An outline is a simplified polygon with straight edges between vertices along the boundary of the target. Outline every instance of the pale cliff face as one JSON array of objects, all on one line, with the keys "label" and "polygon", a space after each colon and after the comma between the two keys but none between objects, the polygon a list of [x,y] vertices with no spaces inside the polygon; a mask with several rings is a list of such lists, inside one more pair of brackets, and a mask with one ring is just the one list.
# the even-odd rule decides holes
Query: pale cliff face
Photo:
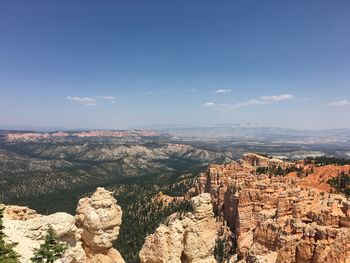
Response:
[{"label": "pale cliff face", "polygon": [[191,199],[193,209],[193,213],[189,213],[182,218],[178,218],[174,217],[169,219],[168,225],[161,225],[156,229],[155,233],[147,237],[140,253],[140,263],[215,263],[214,254],[214,249],[217,231],[216,223],[213,215],[211,202],[209,194],[203,194]]},{"label": "pale cliff face", "polygon": [[35,249],[39,247],[44,240],[49,224],[57,231],[59,240],[65,242],[68,247],[59,263],[125,263],[118,251],[112,248],[113,241],[117,239],[121,222],[122,211],[109,191],[99,187],[94,194],[89,198],[80,199],[76,217],[65,213],[56,213],[48,216],[38,215],[32,210],[24,207],[12,206],[6,207],[4,223],[7,240],[19,244],[14,248],[21,256],[21,263],[29,263]]}]

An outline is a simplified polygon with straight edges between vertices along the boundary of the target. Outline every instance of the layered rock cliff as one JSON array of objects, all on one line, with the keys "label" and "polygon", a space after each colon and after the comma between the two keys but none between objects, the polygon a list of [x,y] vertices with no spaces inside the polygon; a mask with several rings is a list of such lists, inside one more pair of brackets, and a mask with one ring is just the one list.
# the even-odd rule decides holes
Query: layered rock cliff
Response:
[{"label": "layered rock cliff", "polygon": [[21,263],[29,263],[35,249],[39,247],[43,242],[48,228],[50,224],[57,233],[59,241],[67,243],[67,249],[61,259],[56,262],[69,263],[125,263],[118,251],[112,248],[113,241],[117,239],[121,222],[122,213],[120,208],[116,203],[110,192],[102,188],[98,188],[94,194],[89,198],[84,198],[80,200],[75,217],[66,213],[57,213],[46,216],[37,214],[32,210],[24,207],[12,206],[6,206],[4,217],[5,234],[7,235],[7,241],[19,243],[14,249],[21,255]]},{"label": "layered rock cliff", "polygon": [[210,193],[215,211],[225,219],[236,237],[238,258],[245,262],[271,262],[302,263],[335,262],[344,263],[350,262],[350,203],[344,196],[332,194],[313,189],[300,186],[301,179],[295,177],[269,176],[265,174],[257,175],[256,168],[265,165],[277,165],[287,168],[290,164],[252,154],[248,154],[236,163],[221,165],[212,165],[207,172],[201,175],[198,179],[196,186],[192,191],[200,194],[204,192]]},{"label": "layered rock cliff", "polygon": [[205,193],[191,199],[193,213],[187,213],[184,217],[174,215],[168,219],[167,225],[162,224],[156,229],[155,233],[147,237],[139,255],[141,263],[215,263],[214,254],[214,249],[217,232],[217,226],[213,214],[213,210],[209,193]]}]

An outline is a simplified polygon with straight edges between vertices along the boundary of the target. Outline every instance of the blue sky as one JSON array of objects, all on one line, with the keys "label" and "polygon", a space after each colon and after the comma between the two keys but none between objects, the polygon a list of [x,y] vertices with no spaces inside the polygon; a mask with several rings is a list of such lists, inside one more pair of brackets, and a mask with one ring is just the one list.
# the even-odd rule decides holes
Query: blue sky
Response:
[{"label": "blue sky", "polygon": [[86,128],[108,128],[117,129],[164,124],[253,123],[263,125],[305,129],[350,128],[350,1],[304,1],[300,0],[290,1],[124,1],[22,1],[12,0],[0,2],[0,126],[27,125],[41,127]]}]

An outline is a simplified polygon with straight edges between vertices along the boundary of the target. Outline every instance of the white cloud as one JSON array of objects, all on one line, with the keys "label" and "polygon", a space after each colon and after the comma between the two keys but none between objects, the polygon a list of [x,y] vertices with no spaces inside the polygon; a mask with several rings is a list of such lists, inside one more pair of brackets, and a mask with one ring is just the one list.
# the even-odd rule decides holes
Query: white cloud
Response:
[{"label": "white cloud", "polygon": [[208,107],[216,107],[230,109],[236,109],[244,107],[259,105],[262,105],[271,104],[278,101],[289,100],[294,98],[294,95],[288,94],[281,94],[283,95],[263,96],[259,99],[254,98],[247,101],[239,102],[232,104],[224,103],[220,104],[216,104],[212,102],[208,102],[203,104],[203,106]]},{"label": "white cloud", "polygon": [[235,105],[237,108],[245,106],[258,105],[268,104],[269,102],[256,99],[251,99],[251,100],[244,102],[239,102]]},{"label": "white cloud", "polygon": [[284,94],[280,95],[264,96],[261,97],[261,100],[267,101],[271,101],[275,102],[278,101],[289,100],[294,98],[294,95],[290,94]]},{"label": "white cloud", "polygon": [[113,96],[97,96],[96,98],[100,99],[109,100],[115,100],[115,97]]},{"label": "white cloud", "polygon": [[202,105],[202,106],[207,107],[214,107],[217,105],[213,102],[207,102],[203,104]]},{"label": "white cloud", "polygon": [[88,97],[69,96],[67,96],[66,99],[69,99],[67,100],[78,102],[87,106],[93,106],[97,105],[97,103],[96,99]]},{"label": "white cloud", "polygon": [[303,101],[309,101],[312,99],[308,97],[305,97],[298,100]]},{"label": "white cloud", "polygon": [[213,92],[217,93],[228,93],[232,91],[231,89],[218,89]]},{"label": "white cloud", "polygon": [[271,103],[269,102],[256,99],[252,99],[244,102],[239,102],[235,104],[228,104],[226,103],[218,105],[222,108],[233,109],[237,109],[243,107],[259,105],[267,104]]},{"label": "white cloud", "polygon": [[337,107],[346,106],[350,106],[350,101],[346,100],[340,100],[342,101],[337,101],[326,104],[328,106],[333,106]]}]

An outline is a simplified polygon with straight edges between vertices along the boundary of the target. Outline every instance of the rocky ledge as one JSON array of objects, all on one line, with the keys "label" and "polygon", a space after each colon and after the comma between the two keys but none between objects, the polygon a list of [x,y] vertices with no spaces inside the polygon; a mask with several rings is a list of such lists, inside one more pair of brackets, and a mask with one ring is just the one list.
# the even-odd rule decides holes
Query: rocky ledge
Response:
[{"label": "rocky ledge", "polygon": [[7,236],[7,241],[19,243],[14,249],[21,255],[21,263],[29,263],[35,249],[39,247],[44,241],[48,227],[51,225],[57,233],[59,240],[67,244],[67,249],[62,258],[56,262],[67,263],[125,263],[119,252],[112,247],[112,242],[118,238],[121,221],[122,212],[110,192],[102,188],[97,188],[96,192],[89,198],[84,198],[80,200],[77,208],[77,214],[75,217],[66,213],[56,213],[48,216],[36,214],[35,211],[25,207],[11,206],[6,206],[4,216],[4,231]]}]

